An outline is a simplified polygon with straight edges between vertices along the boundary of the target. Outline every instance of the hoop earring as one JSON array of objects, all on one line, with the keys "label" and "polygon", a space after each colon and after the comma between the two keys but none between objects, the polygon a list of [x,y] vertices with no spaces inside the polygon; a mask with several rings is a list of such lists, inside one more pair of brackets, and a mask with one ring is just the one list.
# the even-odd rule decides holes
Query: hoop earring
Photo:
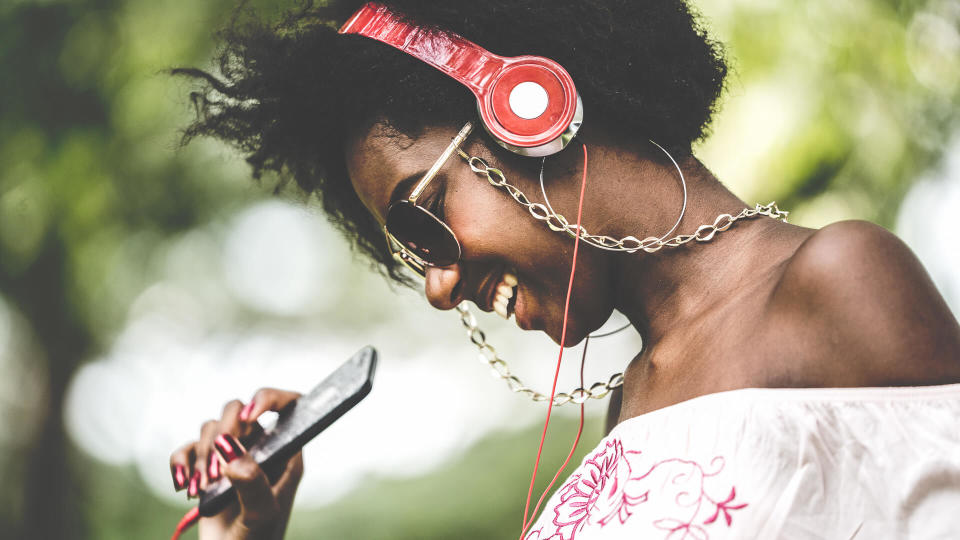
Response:
[{"label": "hoop earring", "polygon": [[[676,169],[678,173],[683,195],[683,200],[680,214],[676,221],[670,230],[657,239],[663,241],[667,237],[674,233],[678,227],[685,213],[688,198],[688,194],[684,176],[678,164],[669,152],[653,140],[647,140],[661,150],[670,160]],[[557,212],[553,209],[545,190],[544,179],[544,172],[546,157],[541,160],[541,167],[539,179],[541,192],[547,208],[553,215]],[[603,246],[593,246],[599,247],[604,250]]]},{"label": "hoop earring", "polygon": [[[671,162],[677,170],[683,194],[683,200],[680,214],[676,221],[671,229],[661,236],[658,240],[662,241],[677,229],[685,213],[688,197],[687,187],[684,176],[680,167],[670,153],[655,141],[648,139],[649,142],[654,145],[667,155]],[[553,209],[546,192],[544,181],[544,173],[546,157],[542,157],[539,179],[541,193],[544,199],[546,207],[552,214],[556,215],[556,211]],[[588,337],[596,339],[611,336],[620,332],[630,327],[632,323],[628,323],[621,327],[611,331],[598,334],[590,334]]]}]

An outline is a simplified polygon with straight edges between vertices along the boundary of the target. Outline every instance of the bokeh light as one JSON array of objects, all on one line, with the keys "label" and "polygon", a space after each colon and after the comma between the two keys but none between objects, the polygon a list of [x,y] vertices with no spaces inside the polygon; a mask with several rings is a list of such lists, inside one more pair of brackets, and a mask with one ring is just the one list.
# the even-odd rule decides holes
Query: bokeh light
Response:
[{"label": "bokeh light", "polygon": [[[226,239],[223,265],[226,282],[234,295],[252,308],[277,315],[294,316],[328,305],[337,298],[338,282],[325,266],[333,264],[332,258],[341,255],[340,250],[328,250],[324,248],[340,241],[328,234],[319,216],[310,214],[306,209],[275,201],[269,201],[250,208],[237,216]],[[324,281],[320,276],[330,276]]]},{"label": "bokeh light", "polygon": [[0,371],[3,375],[0,380],[0,459],[7,453],[30,448],[37,435],[41,417],[45,413],[44,404],[47,397],[45,359],[38,354],[33,331],[22,317],[0,295]]},{"label": "bokeh light", "polygon": [[919,82],[931,90],[946,96],[954,95],[960,85],[960,8],[956,2],[948,0],[931,1],[923,10],[916,13],[910,22],[907,31],[906,53],[911,71]]},{"label": "bokeh light", "polygon": [[897,222],[896,231],[912,248],[924,264],[928,272],[956,316],[960,318],[960,245],[956,233],[956,209],[960,208],[960,132],[954,138],[945,159],[942,164],[919,181],[911,190],[903,202]]}]

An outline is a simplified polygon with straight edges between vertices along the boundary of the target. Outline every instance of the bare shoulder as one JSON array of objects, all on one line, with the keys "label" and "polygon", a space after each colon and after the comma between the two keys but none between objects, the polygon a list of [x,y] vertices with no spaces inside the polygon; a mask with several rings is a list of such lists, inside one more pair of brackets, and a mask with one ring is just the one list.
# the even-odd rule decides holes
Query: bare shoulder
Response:
[{"label": "bare shoulder", "polygon": [[790,259],[784,270],[783,281],[787,284],[803,287],[806,293],[848,293],[863,292],[864,287],[874,287],[876,293],[892,291],[881,291],[881,287],[908,283],[918,287],[929,288],[929,292],[939,296],[921,264],[909,248],[896,236],[880,226],[864,221],[844,221],[829,225],[813,233],[803,242]]},{"label": "bare shoulder", "polygon": [[820,352],[814,358],[846,359],[850,377],[892,384],[956,379],[960,374],[960,327],[922,265],[909,248],[896,236],[879,226],[864,221],[846,221],[830,225],[811,234],[788,260],[771,299],[770,308],[774,318],[799,328],[813,349]]}]

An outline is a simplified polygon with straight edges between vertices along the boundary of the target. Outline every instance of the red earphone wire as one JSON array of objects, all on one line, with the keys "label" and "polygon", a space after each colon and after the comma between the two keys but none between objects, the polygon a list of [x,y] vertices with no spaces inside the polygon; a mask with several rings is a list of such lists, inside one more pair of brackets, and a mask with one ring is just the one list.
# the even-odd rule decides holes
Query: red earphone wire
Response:
[{"label": "red earphone wire", "polygon": [[[585,407],[585,403],[581,403],[578,430],[576,436],[569,452],[565,460],[556,473],[552,480],[543,491],[529,519],[525,525],[524,532],[532,525],[546,496],[549,492],[569,463],[575,452],[579,442],[584,427]],[[585,338],[585,343],[581,358],[580,381],[580,387],[582,388],[584,384],[584,372],[585,360],[590,337]]]},{"label": "red earphone wire", "polygon": [[562,360],[567,328],[569,305],[574,281],[580,236],[579,234],[581,222],[587,172],[587,147],[583,143],[584,163],[576,224],[577,230],[572,259],[570,275],[564,308],[559,355],[555,371],[547,413],[540,441],[526,500],[521,534],[520,539],[522,540],[524,535],[536,517],[536,513],[543,499],[571,458],[582,433],[584,407],[581,403],[580,427],[573,446],[566,460],[544,492],[537,504],[533,516],[529,516],[529,505],[533,491],[552,410],[560,368]]},{"label": "red earphone wire", "polygon": [[185,514],[177,526],[171,540],[177,540],[183,532],[190,528],[193,524],[197,522],[199,518],[199,507],[194,507]]}]

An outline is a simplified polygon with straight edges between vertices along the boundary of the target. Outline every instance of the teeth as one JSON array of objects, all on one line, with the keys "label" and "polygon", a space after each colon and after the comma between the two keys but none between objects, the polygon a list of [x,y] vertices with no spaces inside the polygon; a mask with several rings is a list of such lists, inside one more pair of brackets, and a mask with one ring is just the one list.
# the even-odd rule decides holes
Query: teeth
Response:
[{"label": "teeth", "polygon": [[503,318],[508,319],[511,314],[509,307],[511,301],[515,293],[514,288],[518,283],[517,277],[510,273],[505,273],[501,281],[497,287],[493,305],[493,310]]}]

